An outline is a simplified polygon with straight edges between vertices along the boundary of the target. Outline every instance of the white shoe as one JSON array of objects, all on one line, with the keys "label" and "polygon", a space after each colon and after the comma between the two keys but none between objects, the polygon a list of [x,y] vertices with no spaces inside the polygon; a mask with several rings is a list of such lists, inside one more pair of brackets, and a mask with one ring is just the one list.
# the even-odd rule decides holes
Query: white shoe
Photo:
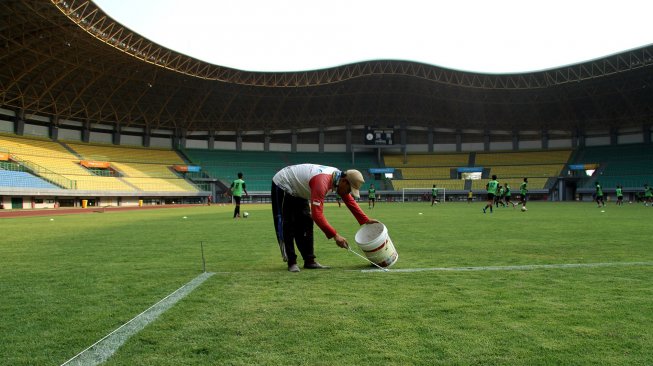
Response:
[{"label": "white shoe", "polygon": [[288,271],[291,272],[300,272],[300,270],[297,264],[293,264],[289,266],[288,267]]}]

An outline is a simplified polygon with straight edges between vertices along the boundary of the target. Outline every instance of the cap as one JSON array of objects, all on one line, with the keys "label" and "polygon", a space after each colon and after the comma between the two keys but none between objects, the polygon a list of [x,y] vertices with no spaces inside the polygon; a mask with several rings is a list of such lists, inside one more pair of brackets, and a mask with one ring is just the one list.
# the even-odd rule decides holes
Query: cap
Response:
[{"label": "cap", "polygon": [[355,198],[360,198],[360,189],[364,182],[364,179],[360,171],[353,169],[351,169],[344,172],[344,174],[351,187],[351,193]]}]

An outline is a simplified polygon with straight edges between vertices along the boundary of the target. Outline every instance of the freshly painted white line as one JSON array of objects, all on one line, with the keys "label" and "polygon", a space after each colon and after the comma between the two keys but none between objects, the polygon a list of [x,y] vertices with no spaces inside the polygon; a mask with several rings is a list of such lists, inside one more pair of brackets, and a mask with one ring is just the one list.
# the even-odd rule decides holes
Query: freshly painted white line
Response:
[{"label": "freshly painted white line", "polygon": [[[582,263],[560,264],[525,265],[499,266],[458,267],[440,267],[420,268],[390,269],[390,272],[413,272],[436,271],[517,271],[524,270],[547,269],[583,268],[607,267],[630,266],[653,266],[653,262],[609,262],[605,263]],[[382,272],[377,269],[364,269],[360,272]]]},{"label": "freshly painted white line", "polygon": [[191,292],[203,282],[215,273],[205,272],[195,278],[121,326],[95,343],[62,364],[61,366],[68,365],[97,365],[106,361],[132,336],[137,333],[150,323],[155,320],[158,316],[166,311]]}]

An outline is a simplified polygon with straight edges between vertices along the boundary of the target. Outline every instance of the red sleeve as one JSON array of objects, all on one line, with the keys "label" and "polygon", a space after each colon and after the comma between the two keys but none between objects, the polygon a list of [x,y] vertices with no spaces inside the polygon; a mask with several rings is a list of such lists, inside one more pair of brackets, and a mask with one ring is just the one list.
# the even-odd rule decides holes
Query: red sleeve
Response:
[{"label": "red sleeve", "polygon": [[[329,224],[324,215],[324,198],[331,188],[332,180],[332,175],[321,174],[313,177],[309,183],[309,187],[311,188],[311,211],[312,219],[325,234],[327,238],[331,239],[336,235],[337,231]],[[343,197],[341,196],[343,201],[360,225],[364,224],[369,221],[369,219],[359,206],[351,194],[348,194]]]},{"label": "red sleeve", "polygon": [[311,190],[311,211],[312,219],[325,234],[328,239],[333,238],[336,234],[336,230],[329,224],[324,215],[324,199],[331,187],[332,177],[330,174],[319,174],[310,179],[309,186]]},{"label": "red sleeve", "polygon": [[359,206],[354,198],[350,193],[344,196],[346,197],[342,197],[343,201],[350,211],[354,216],[360,225],[367,223],[370,220]]}]

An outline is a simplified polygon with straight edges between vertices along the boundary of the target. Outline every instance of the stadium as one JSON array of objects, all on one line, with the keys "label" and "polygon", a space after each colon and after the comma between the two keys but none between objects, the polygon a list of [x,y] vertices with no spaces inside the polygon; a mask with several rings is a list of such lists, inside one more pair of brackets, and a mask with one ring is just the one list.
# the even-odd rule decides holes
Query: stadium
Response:
[{"label": "stadium", "polygon": [[[165,48],[124,27],[91,1],[1,1],[0,136],[0,214],[5,239],[0,249],[7,261],[0,273],[4,300],[0,300],[3,339],[0,352],[9,364],[329,364],[651,364],[653,298],[650,208],[642,202],[645,184],[653,184],[653,45],[581,63],[531,73],[487,74],[458,71],[410,61],[376,60],[303,72],[251,72],[214,65]],[[329,273],[311,273],[299,280],[286,279],[274,240],[270,210],[270,181],[285,166],[309,162],[362,171],[365,180],[359,205],[367,209],[367,190],[374,183],[380,205],[367,213],[385,221],[401,256],[395,273],[376,273],[354,256],[340,255],[316,229],[316,244],[325,260],[342,265]],[[529,178],[530,212],[494,212],[495,223],[478,223],[487,182],[493,174],[516,191],[523,179]],[[243,202],[251,217],[234,223],[229,188],[239,172],[244,172],[248,193]],[[621,186],[627,203],[615,217],[616,208],[597,210],[593,195],[599,181],[610,206]],[[327,214],[354,239],[351,217],[337,206],[335,195],[330,195]],[[162,316],[132,333],[113,333],[140,321],[144,309],[160,311]],[[429,211],[431,188],[438,186],[445,204]],[[120,345],[90,354],[109,335],[117,335]],[[184,284],[178,305],[160,304]],[[291,281],[298,290],[322,296],[307,302],[288,286]],[[474,208],[466,201],[471,191]]]}]

